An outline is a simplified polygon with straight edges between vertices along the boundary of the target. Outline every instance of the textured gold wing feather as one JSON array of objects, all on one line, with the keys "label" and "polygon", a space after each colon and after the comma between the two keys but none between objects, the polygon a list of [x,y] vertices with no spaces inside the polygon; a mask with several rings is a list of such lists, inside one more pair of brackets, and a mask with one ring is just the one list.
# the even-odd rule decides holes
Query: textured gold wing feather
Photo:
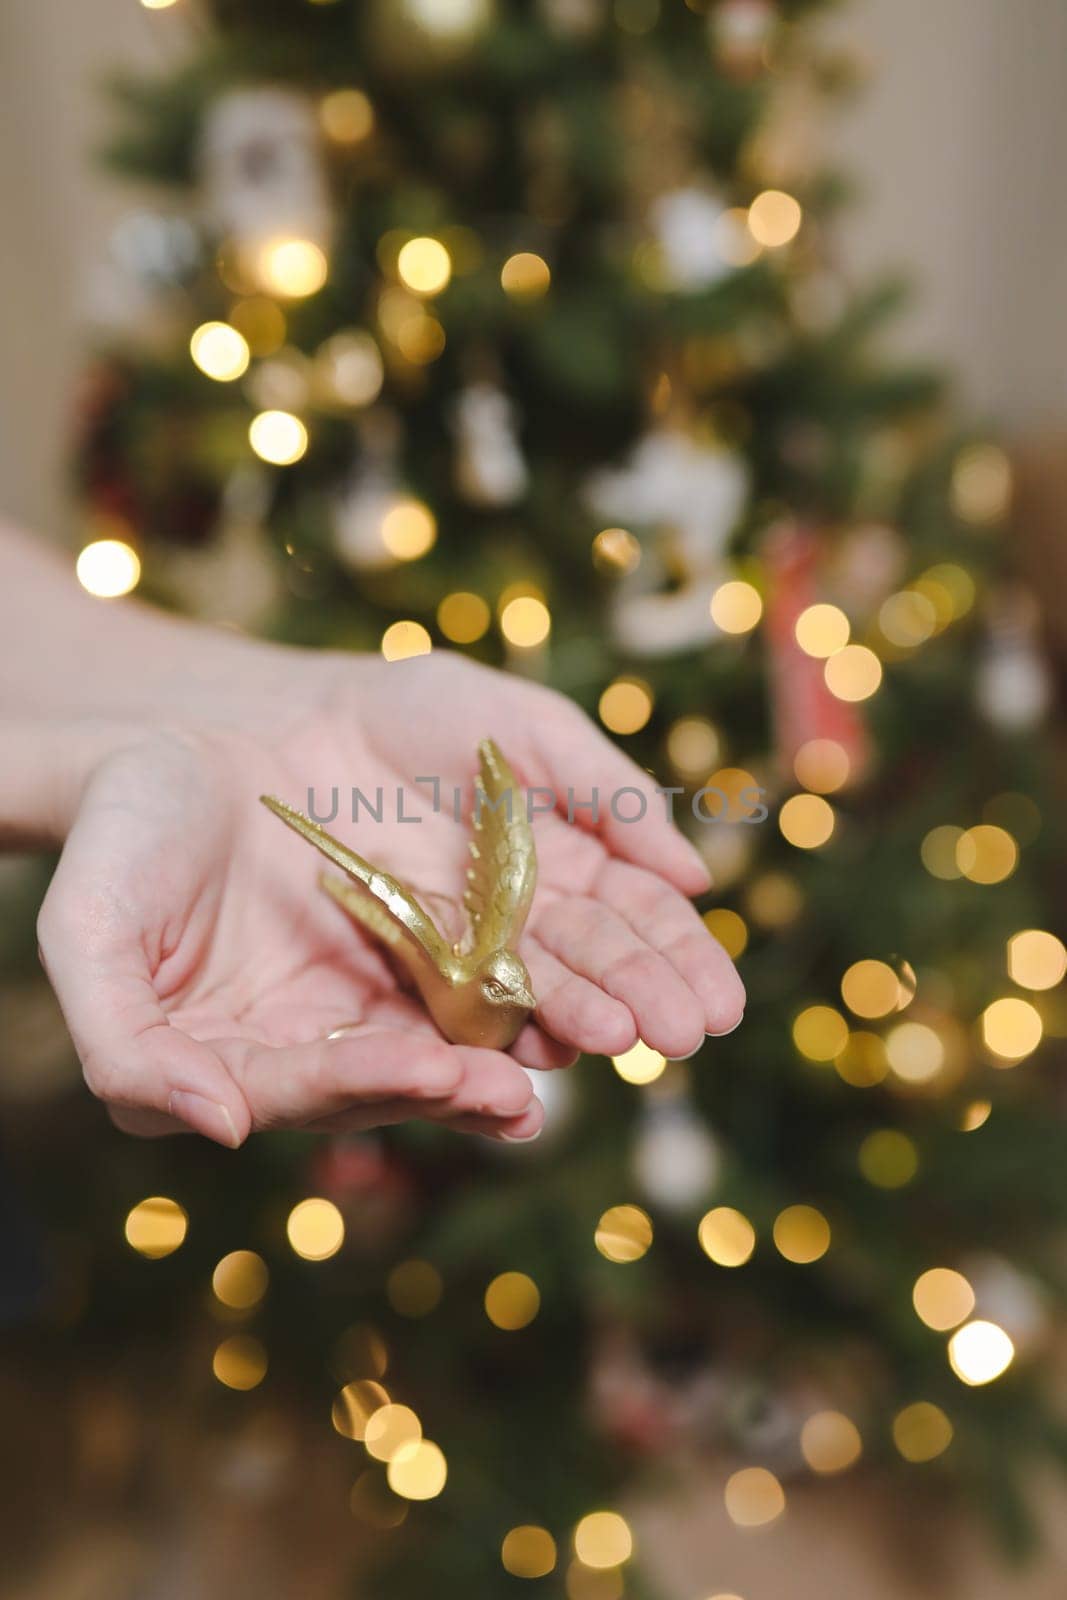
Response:
[{"label": "textured gold wing feather", "polygon": [[514,947],[528,914],[536,883],[536,853],[524,799],[510,767],[495,742],[487,738],[478,745],[480,772],[475,781],[475,800],[470,847],[472,862],[467,872],[468,885],[463,899],[471,918],[465,953],[476,961],[499,949]]},{"label": "textured gold wing feather", "polygon": [[453,964],[452,951],[432,921],[415,899],[392,877],[369,863],[299,811],[274,797],[265,795],[260,797],[265,806],[359,884],[372,899],[357,909],[357,891],[328,877],[323,879],[323,886],[349,911],[380,937],[397,948],[396,934],[403,936],[446,977]]}]

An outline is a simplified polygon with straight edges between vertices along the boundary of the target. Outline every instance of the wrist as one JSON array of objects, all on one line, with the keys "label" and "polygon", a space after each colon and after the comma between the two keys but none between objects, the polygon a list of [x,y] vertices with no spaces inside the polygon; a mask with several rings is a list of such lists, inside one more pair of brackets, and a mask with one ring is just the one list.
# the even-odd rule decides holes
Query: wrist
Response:
[{"label": "wrist", "polygon": [[31,721],[0,717],[0,850],[58,849],[65,840],[89,778],[103,760],[139,735],[131,725],[85,719],[74,721],[38,717]]}]

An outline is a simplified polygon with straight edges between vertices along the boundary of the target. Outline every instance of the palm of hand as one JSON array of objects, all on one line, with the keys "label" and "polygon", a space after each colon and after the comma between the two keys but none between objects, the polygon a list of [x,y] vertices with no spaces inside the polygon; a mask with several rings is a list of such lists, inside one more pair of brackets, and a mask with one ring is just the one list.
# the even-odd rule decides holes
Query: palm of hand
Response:
[{"label": "palm of hand", "polygon": [[[420,1113],[476,1130],[524,1138],[536,1131],[541,1116],[527,1078],[511,1057],[443,1044],[418,1001],[400,987],[384,953],[315,887],[319,861],[255,804],[259,792],[274,792],[302,806],[312,788],[320,808],[337,786],[340,810],[333,831],[411,885],[450,937],[458,934],[475,745],[492,732],[528,785],[587,792],[603,767],[605,781],[634,781],[634,772],[568,703],[528,685],[445,658],[429,663],[347,666],[344,689],[324,681],[297,719],[267,736],[197,733],[160,736],[135,744],[105,764],[90,787],[42,915],[42,945],[91,1083],[134,1131],[165,1131],[175,1114],[219,1138],[211,1116],[221,1106],[238,1142],[252,1126],[362,1127]],[[733,1026],[741,1006],[740,983],[682,895],[653,869],[657,865],[683,887],[701,887],[685,847],[662,823],[594,832],[547,813],[535,818],[540,885],[521,948],[541,1004],[512,1052],[530,1068],[562,1065],[579,1049],[617,1053],[640,1036],[669,1055],[687,1054],[709,1032]],[[382,804],[382,822],[345,826],[351,788]],[[415,779],[439,779],[440,804],[435,810],[431,787]]]}]

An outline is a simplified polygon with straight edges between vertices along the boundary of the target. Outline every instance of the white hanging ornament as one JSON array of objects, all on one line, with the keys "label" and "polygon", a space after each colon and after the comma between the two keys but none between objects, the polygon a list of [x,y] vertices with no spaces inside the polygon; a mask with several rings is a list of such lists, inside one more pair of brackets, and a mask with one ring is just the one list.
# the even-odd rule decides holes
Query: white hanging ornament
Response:
[{"label": "white hanging ornament", "polygon": [[723,255],[721,247],[721,231],[724,208],[720,200],[709,190],[695,186],[688,186],[660,195],[649,208],[649,224],[659,248],[663,278],[666,287],[678,291],[697,292],[713,285],[733,270]]},{"label": "white hanging ornament", "polygon": [[302,94],[275,86],[231,90],[215,101],[206,118],[201,151],[204,202],[208,222],[217,233],[237,246],[243,261],[254,265],[258,253],[282,241],[304,241],[326,253],[332,232],[332,212],[322,159],[319,127],[313,100]]},{"label": "white hanging ornament", "polygon": [[202,243],[197,231],[187,219],[139,209],[122,217],[112,230],[103,258],[91,266],[87,275],[83,301],[89,322],[117,333],[135,333],[148,343],[169,341],[179,323],[183,328],[187,312],[179,287],[196,270],[202,258]]},{"label": "white hanging ornament", "polygon": [[720,0],[708,15],[709,39],[714,57],[729,72],[746,73],[756,71],[764,59],[764,53],[773,36],[778,20],[778,12],[773,0]]},{"label": "white hanging ornament", "polygon": [[528,483],[528,473],[516,435],[514,405],[501,390],[489,382],[482,381],[471,384],[459,393],[454,404],[453,421],[457,442],[456,482],[460,493],[471,503],[487,507],[500,507],[513,504],[525,493]]},{"label": "white hanging ornament", "polygon": [[634,573],[619,584],[611,613],[612,630],[619,645],[634,656],[662,656],[700,647],[720,633],[710,614],[710,599],[721,577],[726,545],[744,510],[750,484],[743,459],[718,447],[700,443],[679,429],[660,428],[646,434],[637,443],[626,467],[595,472],[586,485],[586,500],[593,513],[606,522],[648,531],[642,560]]},{"label": "white hanging ornament", "polygon": [[1050,671],[1038,645],[1036,605],[1027,593],[1020,591],[1000,598],[993,615],[983,660],[976,675],[976,697],[979,708],[994,726],[1009,734],[1030,731],[1045,720],[1051,705],[1053,693]]},{"label": "white hanging ornament", "polygon": [[478,32],[489,22],[492,14],[491,0],[403,0],[403,9],[407,19],[436,39],[447,42],[458,41]]},{"label": "white hanging ornament", "polygon": [[335,547],[342,560],[355,571],[381,571],[396,565],[397,558],[388,550],[383,537],[384,520],[402,497],[398,483],[382,465],[372,465],[363,469],[355,468],[334,507],[333,518]]},{"label": "white hanging ornament", "polygon": [[666,1210],[685,1213],[698,1208],[714,1190],[721,1172],[721,1155],[717,1142],[697,1114],[688,1092],[668,1096],[649,1094],[644,1104],[633,1152],[634,1174],[649,1200]]}]

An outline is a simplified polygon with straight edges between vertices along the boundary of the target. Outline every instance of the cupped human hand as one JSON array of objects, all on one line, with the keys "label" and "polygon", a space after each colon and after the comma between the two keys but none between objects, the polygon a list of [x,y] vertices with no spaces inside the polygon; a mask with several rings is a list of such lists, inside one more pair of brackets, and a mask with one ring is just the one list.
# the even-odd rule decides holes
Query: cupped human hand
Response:
[{"label": "cupped human hand", "polygon": [[[739,978],[686,897],[708,887],[700,857],[668,821],[662,795],[573,704],[550,690],[443,653],[406,662],[277,651],[250,655],[240,692],[220,715],[194,701],[159,730],[133,724],[114,737],[80,783],[63,853],[40,915],[38,941],[90,1085],[122,1128],[145,1135],[192,1128],[224,1145],[237,1146],[253,1131],[281,1127],[344,1132],[420,1116],[465,1131],[520,1141],[537,1135],[543,1115],[526,1070],[567,1066],[579,1051],[619,1054],[639,1038],[675,1058],[739,1023],[745,1000]],[[329,816],[336,788],[338,812],[330,830],[412,887],[450,934],[458,931],[477,742],[493,736],[532,795],[539,873],[537,892],[521,948],[540,1003],[509,1054],[447,1044],[377,944],[317,888],[319,860],[256,803],[264,791]],[[352,790],[363,796],[352,821]]]}]

